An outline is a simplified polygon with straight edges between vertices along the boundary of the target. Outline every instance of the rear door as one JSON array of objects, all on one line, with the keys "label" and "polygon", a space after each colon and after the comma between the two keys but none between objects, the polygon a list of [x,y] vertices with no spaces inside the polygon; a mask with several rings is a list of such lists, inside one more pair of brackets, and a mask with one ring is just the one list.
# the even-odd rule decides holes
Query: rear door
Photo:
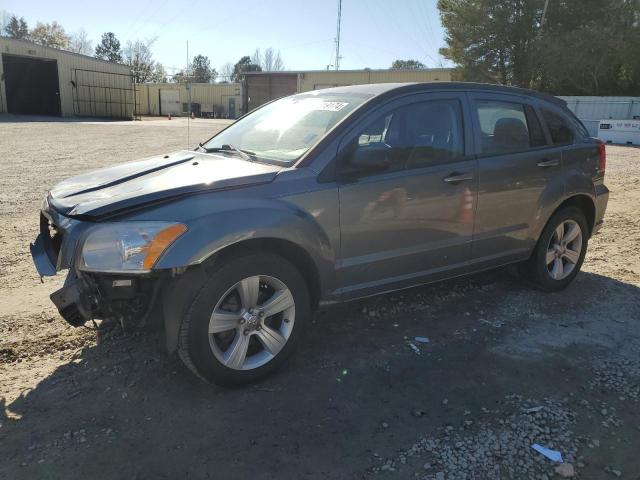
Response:
[{"label": "rear door", "polygon": [[383,144],[389,147],[390,166],[383,171],[365,173],[339,181],[341,244],[338,274],[343,294],[357,296],[419,283],[427,277],[441,275],[448,270],[465,267],[470,257],[473,226],[473,213],[476,191],[476,161],[471,154],[471,137],[464,124],[468,114],[464,95],[455,93],[410,95],[389,103],[362,121],[343,139],[338,168],[345,167],[358,149],[374,148]]},{"label": "rear door", "polygon": [[479,264],[486,262],[490,264],[505,263],[527,257],[535,244],[540,223],[546,221],[543,214],[544,206],[555,197],[560,198],[563,193],[561,170],[561,150],[550,146],[534,99],[516,95],[485,93],[471,93],[471,99],[475,141],[478,157],[478,202],[475,221],[472,263]]}]

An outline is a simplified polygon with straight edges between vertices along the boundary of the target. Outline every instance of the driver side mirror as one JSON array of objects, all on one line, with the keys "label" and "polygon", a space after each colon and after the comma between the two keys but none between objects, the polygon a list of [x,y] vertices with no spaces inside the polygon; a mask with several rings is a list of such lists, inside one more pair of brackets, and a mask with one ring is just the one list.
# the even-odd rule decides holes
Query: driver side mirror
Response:
[{"label": "driver side mirror", "polygon": [[342,170],[343,176],[352,179],[358,176],[370,174],[387,170],[391,165],[390,154],[392,149],[389,145],[382,143],[358,146],[350,154]]}]

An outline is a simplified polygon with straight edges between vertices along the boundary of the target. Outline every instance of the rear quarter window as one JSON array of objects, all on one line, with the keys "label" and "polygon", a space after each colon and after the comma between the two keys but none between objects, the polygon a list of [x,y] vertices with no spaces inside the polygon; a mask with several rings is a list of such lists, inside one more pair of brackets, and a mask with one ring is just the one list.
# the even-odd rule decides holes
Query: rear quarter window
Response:
[{"label": "rear quarter window", "polygon": [[552,141],[554,145],[568,145],[574,143],[576,134],[574,128],[568,120],[563,116],[555,112],[542,108],[541,111],[542,115],[551,136]]}]

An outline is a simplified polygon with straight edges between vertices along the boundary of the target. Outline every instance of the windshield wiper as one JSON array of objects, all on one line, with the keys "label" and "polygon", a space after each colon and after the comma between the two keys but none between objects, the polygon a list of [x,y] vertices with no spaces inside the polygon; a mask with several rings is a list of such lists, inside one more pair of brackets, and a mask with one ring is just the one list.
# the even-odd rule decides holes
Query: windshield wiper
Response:
[{"label": "windshield wiper", "polygon": [[254,161],[256,154],[253,152],[246,150],[241,150],[234,146],[229,144],[225,144],[220,147],[207,147],[202,144],[199,144],[199,147],[203,149],[206,153],[223,152],[232,152],[237,154],[247,161]]}]

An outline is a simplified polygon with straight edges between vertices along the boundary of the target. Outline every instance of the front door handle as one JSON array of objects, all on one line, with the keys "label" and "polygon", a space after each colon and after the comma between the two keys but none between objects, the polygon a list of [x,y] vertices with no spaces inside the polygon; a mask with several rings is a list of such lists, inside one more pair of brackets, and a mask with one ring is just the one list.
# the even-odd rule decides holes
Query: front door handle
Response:
[{"label": "front door handle", "polygon": [[446,183],[448,183],[455,184],[464,181],[471,180],[473,179],[473,175],[468,173],[459,173],[455,172],[446,177],[442,180]]},{"label": "front door handle", "polygon": [[541,161],[536,165],[539,167],[545,168],[559,166],[560,164],[560,160],[558,159],[553,159],[549,160],[545,160]]}]

